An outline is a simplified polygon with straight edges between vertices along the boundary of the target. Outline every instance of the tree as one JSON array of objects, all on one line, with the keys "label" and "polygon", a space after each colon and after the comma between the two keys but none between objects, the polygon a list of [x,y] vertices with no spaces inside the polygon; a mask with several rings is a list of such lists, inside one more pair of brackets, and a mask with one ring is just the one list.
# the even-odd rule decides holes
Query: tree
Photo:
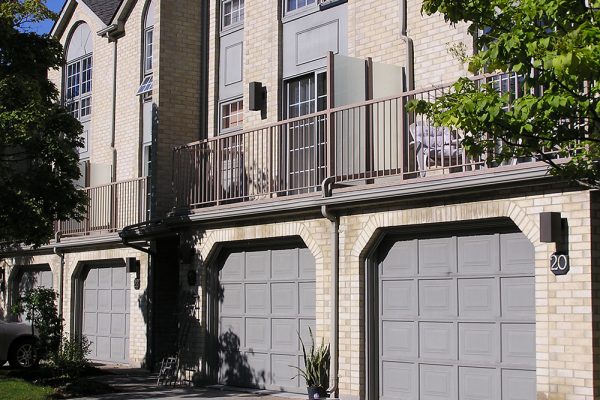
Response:
[{"label": "tree", "polygon": [[[469,56],[463,55],[472,73],[501,71],[513,74],[523,88],[517,99],[514,93],[500,94],[492,84],[482,84],[467,78],[460,79],[453,86],[451,92],[433,102],[417,101],[411,103],[411,109],[428,115],[437,125],[452,126],[465,132],[463,145],[472,157],[488,153],[487,162],[499,162],[515,157],[534,157],[550,164],[552,173],[592,187],[600,187],[600,87],[598,83],[600,72],[600,0],[424,0],[422,11],[427,14],[441,13],[450,24],[466,23],[475,40],[475,55]],[[560,164],[548,149],[562,156],[572,155],[569,162]]]},{"label": "tree", "polygon": [[56,39],[24,31],[22,27],[29,23],[43,20],[55,16],[40,0],[0,1],[0,189],[0,249],[23,244],[37,246],[47,243],[53,234],[53,222],[57,219],[80,218],[84,210],[85,194],[77,189],[74,182],[80,175],[77,150],[82,144],[80,137],[81,125],[60,105],[58,92],[54,84],[47,79],[48,69],[58,69],[64,63],[62,46]]}]

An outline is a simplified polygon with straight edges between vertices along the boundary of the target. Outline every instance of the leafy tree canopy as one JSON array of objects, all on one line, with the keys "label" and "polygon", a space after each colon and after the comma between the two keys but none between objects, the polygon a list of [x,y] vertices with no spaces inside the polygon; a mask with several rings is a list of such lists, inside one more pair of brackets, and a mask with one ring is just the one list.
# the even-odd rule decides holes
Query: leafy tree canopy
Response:
[{"label": "leafy tree canopy", "polygon": [[24,31],[23,27],[32,22],[40,21],[55,16],[40,0],[9,0],[0,2],[0,221],[0,249],[21,244],[37,246],[47,243],[53,234],[53,221],[57,219],[80,218],[85,200],[84,194],[76,189],[74,182],[80,175],[77,150],[82,144],[80,137],[81,125],[60,105],[58,92],[54,84],[47,79],[48,69],[58,69],[63,63],[63,48],[56,39]]},{"label": "leafy tree canopy", "polygon": [[[535,157],[551,164],[553,173],[592,187],[600,187],[600,86],[598,82],[600,74],[600,0],[424,0],[422,11],[427,14],[441,13],[447,22],[453,24],[468,23],[470,34],[476,38],[476,55],[463,57],[472,73],[502,71],[514,74],[521,87],[520,92],[500,94],[492,85],[480,84],[464,78],[455,83],[450,93],[431,103],[420,101],[411,103],[412,109],[428,115],[436,124],[455,127],[466,133],[463,144],[470,155],[493,154],[486,162],[499,162],[514,157]],[[551,149],[565,157],[572,148],[580,148],[568,163],[560,163],[545,150]]]}]

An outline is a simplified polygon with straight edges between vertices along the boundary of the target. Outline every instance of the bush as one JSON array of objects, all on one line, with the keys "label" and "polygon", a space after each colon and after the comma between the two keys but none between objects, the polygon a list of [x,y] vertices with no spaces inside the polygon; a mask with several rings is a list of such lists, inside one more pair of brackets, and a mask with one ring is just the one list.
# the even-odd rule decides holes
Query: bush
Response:
[{"label": "bush", "polygon": [[90,341],[84,336],[78,337],[74,337],[63,339],[58,352],[57,351],[51,359],[52,366],[57,369],[57,372],[61,375],[71,378],[75,378],[80,376],[90,367],[90,363],[87,357],[90,351]]},{"label": "bush", "polygon": [[42,288],[36,288],[26,292],[23,297],[19,298],[17,302],[12,309],[13,314],[26,314],[26,319],[30,321],[37,330],[37,334],[39,339],[38,356],[41,359],[48,359],[58,352],[61,344],[62,330],[62,318],[58,314],[56,303],[57,297],[57,292],[52,289]]}]

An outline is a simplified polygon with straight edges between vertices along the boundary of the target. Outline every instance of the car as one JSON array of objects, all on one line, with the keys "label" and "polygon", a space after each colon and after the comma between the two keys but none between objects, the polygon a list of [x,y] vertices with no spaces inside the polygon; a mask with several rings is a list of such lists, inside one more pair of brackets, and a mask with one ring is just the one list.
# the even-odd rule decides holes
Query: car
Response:
[{"label": "car", "polygon": [[22,369],[31,368],[37,365],[38,361],[37,354],[37,337],[34,329],[31,324],[18,322],[8,322],[0,320],[0,366],[4,365],[7,360],[12,368],[18,368]]}]

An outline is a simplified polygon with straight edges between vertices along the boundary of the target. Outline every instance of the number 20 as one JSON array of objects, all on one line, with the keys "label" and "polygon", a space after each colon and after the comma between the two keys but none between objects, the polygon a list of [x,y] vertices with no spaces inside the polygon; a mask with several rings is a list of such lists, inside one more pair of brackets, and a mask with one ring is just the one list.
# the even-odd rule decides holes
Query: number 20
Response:
[{"label": "number 20", "polygon": [[568,259],[566,255],[564,254],[553,254],[551,257],[551,271],[563,271],[567,268],[568,264]]}]

